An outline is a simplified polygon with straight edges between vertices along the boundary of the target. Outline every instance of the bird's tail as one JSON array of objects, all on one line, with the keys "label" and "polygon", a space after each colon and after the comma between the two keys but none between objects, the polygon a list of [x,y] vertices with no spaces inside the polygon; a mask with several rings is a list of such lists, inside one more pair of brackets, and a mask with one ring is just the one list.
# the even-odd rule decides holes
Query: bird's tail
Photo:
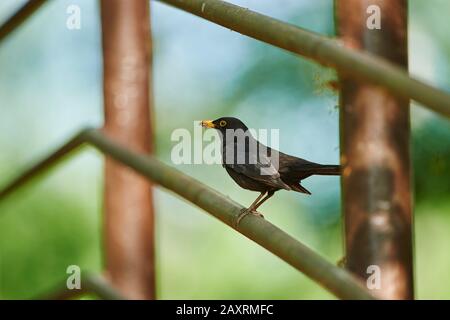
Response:
[{"label": "bird's tail", "polygon": [[313,167],[311,168],[312,174],[317,175],[340,175],[341,173],[341,169],[339,165],[319,165],[315,167]]},{"label": "bird's tail", "polygon": [[300,179],[304,179],[312,175],[341,175],[341,167],[338,165],[323,165],[315,163],[310,163],[306,164],[302,163],[304,164],[296,165],[292,166],[291,169],[295,176]]},{"label": "bird's tail", "polygon": [[301,185],[301,181],[307,178],[312,175],[341,175],[341,169],[339,165],[323,165],[315,163],[306,163],[302,162],[290,167],[290,176],[295,179],[294,182],[289,184],[292,190],[311,195],[311,192],[309,191]]}]

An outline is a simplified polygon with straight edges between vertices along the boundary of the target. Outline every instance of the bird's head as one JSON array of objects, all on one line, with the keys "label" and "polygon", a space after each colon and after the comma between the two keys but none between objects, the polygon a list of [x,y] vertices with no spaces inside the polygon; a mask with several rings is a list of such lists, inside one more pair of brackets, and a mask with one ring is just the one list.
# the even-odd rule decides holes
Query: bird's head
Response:
[{"label": "bird's head", "polygon": [[247,126],[240,120],[236,118],[232,117],[224,117],[214,120],[204,120],[200,122],[201,126],[208,128],[213,128],[218,130],[222,132],[223,134],[228,129],[235,130],[242,129],[244,132],[248,130]]}]

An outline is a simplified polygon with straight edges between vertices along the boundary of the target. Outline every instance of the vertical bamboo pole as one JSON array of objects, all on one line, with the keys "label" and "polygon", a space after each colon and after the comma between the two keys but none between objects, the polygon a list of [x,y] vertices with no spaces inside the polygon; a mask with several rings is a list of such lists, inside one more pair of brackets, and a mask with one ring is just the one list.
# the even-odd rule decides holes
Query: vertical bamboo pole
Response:
[{"label": "vertical bamboo pole", "polygon": [[[101,0],[101,11],[103,39],[105,132],[118,142],[140,153],[151,153],[153,148],[152,143],[152,129],[150,120],[152,99],[151,89],[151,40],[149,10],[149,1],[145,0],[126,1],[122,0]],[[111,157],[106,157],[105,170],[105,192],[104,196],[106,265],[108,275],[112,283],[125,297],[135,299],[155,299],[154,226],[153,199],[150,183],[127,167],[114,161]]]},{"label": "vertical bamboo pole", "polygon": [[[341,73],[340,120],[341,152],[341,163],[344,167],[342,179],[343,206],[345,225],[346,267],[361,278],[373,289],[373,293],[384,299],[413,299],[412,236],[412,222],[409,136],[410,132],[408,100],[396,98],[381,87],[352,79]],[[345,46],[367,51],[407,68],[407,0],[336,0],[335,4],[338,33]],[[380,29],[370,29],[368,25],[375,28],[378,8],[381,20]],[[381,287],[376,287],[378,279]]]}]

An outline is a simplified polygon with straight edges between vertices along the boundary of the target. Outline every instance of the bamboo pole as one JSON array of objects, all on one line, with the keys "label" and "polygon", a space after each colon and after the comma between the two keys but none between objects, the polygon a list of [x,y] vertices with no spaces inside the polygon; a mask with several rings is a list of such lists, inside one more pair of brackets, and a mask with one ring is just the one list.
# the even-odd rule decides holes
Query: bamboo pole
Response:
[{"label": "bamboo pole", "polygon": [[[412,226],[410,148],[409,100],[396,97],[379,86],[349,78],[344,73],[341,77],[340,115],[342,182],[345,229],[346,260],[347,268],[365,281],[370,278],[374,294],[385,299],[413,299]],[[407,51],[407,0],[373,0],[369,2],[358,0],[336,0],[336,14],[339,36],[347,47],[368,51],[404,67],[407,71],[408,66]],[[368,15],[366,11],[369,5],[380,7],[380,29],[368,29],[367,24]]]},{"label": "bamboo pole", "polygon": [[304,56],[324,65],[332,67],[341,73],[385,87],[393,94],[402,98],[411,98],[446,117],[450,117],[450,94],[419,81],[409,77],[407,71],[400,67],[376,56],[343,46],[341,41],[328,38],[255,12],[220,0],[158,0],[240,33],[294,53]]},{"label": "bamboo pole", "polygon": [[[150,86],[151,40],[149,10],[149,2],[145,0],[124,1],[120,0],[101,0],[104,68],[104,97],[105,131],[117,141],[140,153],[152,153],[153,145],[152,130],[150,120],[152,101]],[[153,200],[151,183],[125,166],[107,156],[105,166],[105,186],[104,195],[106,263],[107,272],[113,284],[127,297],[135,299],[155,299],[154,216]]]},{"label": "bamboo pole", "polygon": [[[340,41],[328,38],[320,35],[240,7],[218,0],[158,0],[196,15],[220,25],[275,46],[309,58],[319,63],[335,68],[340,72],[362,80],[366,80],[387,88],[393,94],[400,97],[413,99],[434,111],[446,117],[450,117],[450,93],[436,88],[410,77],[403,69],[384,60],[369,54],[343,47]],[[21,17],[22,11],[18,11],[11,19],[21,23],[8,23],[0,26],[0,42],[26,20]],[[43,2],[46,0],[35,0]]]},{"label": "bamboo pole", "polygon": [[31,0],[33,1],[28,1],[13,15],[0,27],[0,43],[9,36],[12,32],[18,28],[41,7],[41,6],[47,2],[47,0]]},{"label": "bamboo pole", "polygon": [[250,239],[254,241],[315,281],[337,297],[343,299],[373,299],[374,297],[347,271],[332,264],[304,245],[266,220],[255,216],[247,216],[236,228],[234,222],[244,207],[225,196],[194,179],[150,156],[136,153],[125,148],[95,129],[85,129],[53,153],[24,172],[0,191],[0,200],[10,194],[29,180],[53,166],[67,155],[67,153],[78,148],[84,142],[89,143],[105,154],[127,165],[142,175],[204,210]]},{"label": "bamboo pole", "polygon": [[84,294],[92,294],[101,299],[106,300],[124,300],[124,297],[117,292],[108,282],[104,277],[86,272],[83,272],[81,282],[81,289],[77,289],[69,290],[65,280],[60,283],[47,293],[32,300],[64,300],[73,299],[78,297]]}]

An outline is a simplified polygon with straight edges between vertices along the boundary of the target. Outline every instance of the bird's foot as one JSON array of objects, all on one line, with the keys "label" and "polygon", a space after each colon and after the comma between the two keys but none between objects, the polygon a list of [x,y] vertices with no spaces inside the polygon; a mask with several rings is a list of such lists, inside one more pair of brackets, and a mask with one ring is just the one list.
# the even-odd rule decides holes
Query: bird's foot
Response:
[{"label": "bird's foot", "polygon": [[264,218],[264,216],[260,213],[257,211],[253,209],[245,208],[246,209],[242,209],[241,212],[236,219],[234,224],[236,228],[237,227],[242,219],[249,214],[252,214],[261,218]]},{"label": "bird's foot", "polygon": [[264,219],[264,215],[263,215],[259,212],[255,210],[251,211],[251,213],[252,214],[259,217]]}]

